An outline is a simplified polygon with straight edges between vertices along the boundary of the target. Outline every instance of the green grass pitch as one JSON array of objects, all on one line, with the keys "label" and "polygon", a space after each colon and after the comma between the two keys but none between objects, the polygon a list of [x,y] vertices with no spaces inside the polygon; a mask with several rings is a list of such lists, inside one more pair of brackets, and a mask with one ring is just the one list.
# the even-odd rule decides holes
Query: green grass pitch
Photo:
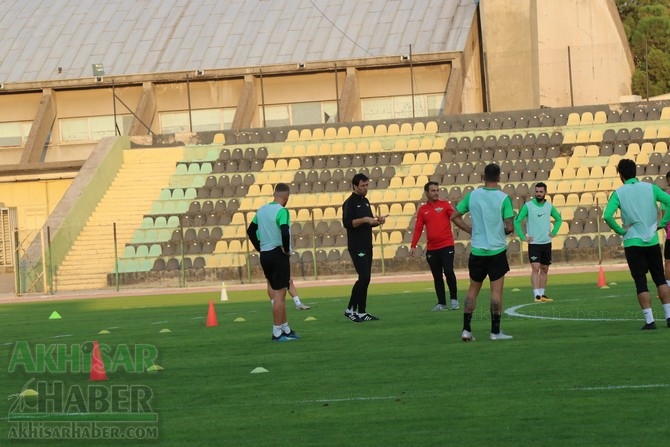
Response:
[{"label": "green grass pitch", "polygon": [[[153,391],[152,408],[158,416],[158,440],[22,441],[16,445],[293,446],[379,446],[658,445],[667,442],[668,430],[663,408],[670,386],[667,349],[670,336],[659,300],[653,300],[658,331],[639,331],[643,322],[628,272],[607,273],[609,288],[597,289],[597,267],[591,274],[550,275],[548,293],[556,302],[533,304],[528,276],[506,278],[502,329],[515,337],[509,341],[489,341],[488,288],[483,289],[473,321],[474,343],[461,342],[462,311],[429,312],[436,301],[431,282],[371,284],[367,308],[382,321],[354,324],[343,317],[351,286],[303,287],[299,296],[313,309],[300,313],[288,302],[289,323],[302,339],[278,344],[270,341],[271,315],[265,291],[228,292],[229,301],[221,303],[216,292],[0,305],[0,401],[0,445],[11,445],[8,416],[16,395],[28,381],[60,381],[82,389],[92,384],[146,386]],[[84,345],[95,340],[108,346],[154,346],[158,355],[155,363],[165,368],[158,372],[108,371],[106,382],[90,382],[86,372],[8,370],[17,343]],[[219,326],[205,327],[209,300],[214,300]],[[468,282],[459,280],[461,306]],[[49,320],[54,310],[63,318]],[[251,374],[259,366],[268,372]]]}]

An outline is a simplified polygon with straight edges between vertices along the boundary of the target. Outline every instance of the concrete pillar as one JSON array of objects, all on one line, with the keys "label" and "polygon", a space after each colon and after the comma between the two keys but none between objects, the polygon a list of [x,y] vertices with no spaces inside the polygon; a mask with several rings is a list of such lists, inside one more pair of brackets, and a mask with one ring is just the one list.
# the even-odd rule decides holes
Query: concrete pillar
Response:
[{"label": "concrete pillar", "polygon": [[142,87],[143,91],[142,95],[137,105],[135,112],[135,116],[130,127],[129,135],[132,136],[148,135],[156,113],[157,107],[155,94],[152,82],[144,82]]},{"label": "concrete pillar", "polygon": [[337,121],[344,122],[360,121],[361,119],[360,91],[358,83],[357,70],[353,67],[349,67],[346,72],[346,76],[342,90],[340,101],[340,115]]},{"label": "concrete pillar", "polygon": [[456,115],[462,113],[462,94],[464,82],[463,70],[460,58],[451,61],[451,68],[445,93],[445,104],[443,110],[443,115]]},{"label": "concrete pillar", "polygon": [[[246,129],[251,128],[252,121],[255,113],[258,107],[258,97],[255,82],[255,77],[252,75],[245,75],[244,80],[244,86],[238,101],[236,112],[231,126],[232,130]],[[261,120],[260,124],[263,124]]]},{"label": "concrete pillar", "polygon": [[27,141],[22,153],[20,164],[34,163],[38,163],[42,161],[43,150],[49,139],[56,116],[56,102],[52,90],[47,88],[43,90],[43,95],[34,119],[32,125]]}]

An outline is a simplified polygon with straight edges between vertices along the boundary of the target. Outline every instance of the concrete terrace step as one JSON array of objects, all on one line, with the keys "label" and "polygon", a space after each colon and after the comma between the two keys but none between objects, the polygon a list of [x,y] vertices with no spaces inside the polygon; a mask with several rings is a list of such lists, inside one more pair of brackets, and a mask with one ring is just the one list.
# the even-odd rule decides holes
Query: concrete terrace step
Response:
[{"label": "concrete terrace step", "polygon": [[161,190],[168,186],[169,180],[175,170],[176,162],[181,158],[182,152],[173,150],[160,151],[154,150],[146,150],[141,153],[134,151],[124,153],[124,158],[130,161],[123,164],[109,188],[58,269],[57,282],[59,290],[81,290],[107,287],[106,275],[114,270],[114,251],[112,227],[116,222],[117,230],[117,249],[120,256],[126,243],[130,241],[136,230],[140,225],[145,214],[149,213],[152,203],[159,198]]}]

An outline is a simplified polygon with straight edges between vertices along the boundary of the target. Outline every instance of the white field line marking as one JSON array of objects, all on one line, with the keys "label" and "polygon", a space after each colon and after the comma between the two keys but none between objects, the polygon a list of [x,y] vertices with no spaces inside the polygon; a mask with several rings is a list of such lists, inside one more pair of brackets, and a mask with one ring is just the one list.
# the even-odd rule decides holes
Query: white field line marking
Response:
[{"label": "white field line marking", "polygon": [[[46,417],[50,417],[52,415],[50,414],[43,413],[41,414],[37,413],[33,414],[27,414],[23,413],[22,412],[21,417],[30,420],[38,420]],[[91,413],[84,413],[77,412],[73,413],[67,413],[70,415],[75,416],[79,416],[93,414]],[[9,420],[8,416],[2,416],[4,417],[0,417],[0,421],[5,421]]]},{"label": "white field line marking", "polygon": [[200,316],[196,317],[194,317],[190,318],[195,320],[198,319],[203,319],[206,317]]},{"label": "white field line marking", "polygon": [[4,343],[0,345],[1,346],[9,346],[14,344],[14,342],[6,342],[8,343]]},{"label": "white field line marking", "polygon": [[64,338],[73,336],[75,334],[66,334],[62,335],[57,335],[50,338],[56,338],[54,339],[60,338]]},{"label": "white field line marking", "polygon": [[168,320],[163,320],[165,321],[161,321],[150,323],[153,324],[155,325],[156,324],[168,323]]},{"label": "white field line marking", "polygon": [[320,399],[306,400],[298,401],[298,403],[319,403],[342,402],[364,401],[387,400],[396,399],[396,396],[380,396],[376,397],[358,397],[344,398],[324,399]]},{"label": "white field line marking", "polygon": [[638,389],[661,388],[670,387],[670,384],[644,384],[642,385],[613,385],[596,387],[573,388],[569,390],[576,391],[595,391],[608,390],[631,389]]},{"label": "white field line marking", "polygon": [[[545,320],[564,321],[568,320],[571,321],[637,321],[640,319],[620,318],[579,318],[565,317],[551,316],[533,315],[529,315],[517,312],[517,310],[523,308],[527,306],[535,306],[535,303],[529,303],[523,304],[505,310],[505,314],[512,316],[524,318]],[[543,304],[537,304],[540,306]],[[578,314],[581,312],[575,312]]]}]

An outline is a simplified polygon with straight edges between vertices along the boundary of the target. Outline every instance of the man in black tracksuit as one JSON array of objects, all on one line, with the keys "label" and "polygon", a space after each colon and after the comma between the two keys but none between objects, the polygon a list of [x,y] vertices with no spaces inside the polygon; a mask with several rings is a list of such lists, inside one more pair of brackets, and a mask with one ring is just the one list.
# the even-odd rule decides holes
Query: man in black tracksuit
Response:
[{"label": "man in black tracksuit", "polygon": [[347,247],[358,275],[358,278],[352,289],[350,300],[344,315],[353,322],[358,322],[378,320],[378,318],[366,312],[367,291],[370,282],[373,256],[372,237],[372,228],[383,224],[387,216],[379,216],[375,218],[366,195],[368,190],[369,179],[365,174],[359,173],[352,178],[352,195],[343,203],[343,225],[347,232]]}]

